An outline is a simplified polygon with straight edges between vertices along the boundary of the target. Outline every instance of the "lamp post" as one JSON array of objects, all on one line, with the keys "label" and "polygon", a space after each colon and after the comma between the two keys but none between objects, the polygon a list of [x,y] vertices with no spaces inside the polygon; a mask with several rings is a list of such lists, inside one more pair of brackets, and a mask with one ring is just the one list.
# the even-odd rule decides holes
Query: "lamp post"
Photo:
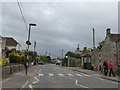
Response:
[{"label": "lamp post", "polygon": [[28,46],[27,51],[29,51],[29,45],[31,45],[30,38],[30,36],[31,26],[36,26],[36,24],[30,23],[29,26],[28,39],[26,42],[26,43]]}]

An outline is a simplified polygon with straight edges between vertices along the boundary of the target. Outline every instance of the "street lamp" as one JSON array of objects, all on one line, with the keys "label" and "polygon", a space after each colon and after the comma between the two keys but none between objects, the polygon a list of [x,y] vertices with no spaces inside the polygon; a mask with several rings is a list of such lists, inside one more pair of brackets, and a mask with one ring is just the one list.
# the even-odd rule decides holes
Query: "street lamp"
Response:
[{"label": "street lamp", "polygon": [[36,26],[36,24],[30,23],[29,26],[28,39],[26,42],[26,43],[28,46],[28,52],[29,50],[29,45],[31,45],[30,38],[30,36],[31,26]]}]

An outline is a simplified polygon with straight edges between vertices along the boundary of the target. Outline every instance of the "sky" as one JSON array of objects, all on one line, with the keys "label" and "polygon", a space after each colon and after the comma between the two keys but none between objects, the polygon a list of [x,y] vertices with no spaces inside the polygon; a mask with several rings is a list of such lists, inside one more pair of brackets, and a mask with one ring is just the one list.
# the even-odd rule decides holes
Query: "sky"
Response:
[{"label": "sky", "polygon": [[68,51],[75,51],[79,43],[79,45],[81,50],[85,47],[91,48],[93,47],[92,42],[92,30],[94,27],[95,31],[95,38],[96,48],[98,44],[98,43],[105,39],[106,34],[106,30],[107,28],[111,28],[111,33],[118,33],[118,2],[73,2],[75,1],[69,2],[20,2],[20,0],[19,0],[20,4],[27,26],[27,27],[26,27],[21,15],[17,2],[4,2],[0,3],[0,7],[2,7],[0,17],[0,23],[2,23],[0,27],[1,31],[0,35],[4,37],[12,37],[20,43],[22,47],[22,49],[27,49],[26,41],[28,36],[28,25],[30,23],[34,23],[38,26],[35,26],[31,27],[31,33],[30,40],[32,44],[30,47],[30,50],[33,50],[33,45],[35,40],[37,43],[36,50],[38,54],[44,55],[46,51],[52,56],[55,57],[62,57],[62,48],[64,52],[64,54]]}]

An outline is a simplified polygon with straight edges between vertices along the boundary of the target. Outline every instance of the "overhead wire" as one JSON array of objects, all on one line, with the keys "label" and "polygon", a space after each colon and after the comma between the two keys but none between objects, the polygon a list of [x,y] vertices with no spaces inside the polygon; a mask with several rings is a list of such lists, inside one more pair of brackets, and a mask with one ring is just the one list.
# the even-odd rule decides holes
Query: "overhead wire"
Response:
[{"label": "overhead wire", "polygon": [[24,16],[22,10],[21,6],[19,1],[17,0],[17,2],[21,15],[26,28],[28,30],[27,24]]}]

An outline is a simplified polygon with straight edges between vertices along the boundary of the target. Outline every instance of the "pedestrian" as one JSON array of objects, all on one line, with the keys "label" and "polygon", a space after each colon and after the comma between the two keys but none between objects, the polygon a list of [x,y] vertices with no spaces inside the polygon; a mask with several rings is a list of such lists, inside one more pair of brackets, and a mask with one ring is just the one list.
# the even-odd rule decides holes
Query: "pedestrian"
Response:
[{"label": "pedestrian", "polygon": [[102,64],[103,63],[99,62],[98,66],[98,70],[101,74],[102,72]]},{"label": "pedestrian", "polygon": [[113,71],[113,67],[112,58],[110,58],[109,61],[108,65],[109,71],[109,77],[111,77],[111,73],[115,78],[115,75]]},{"label": "pedestrian", "polygon": [[28,66],[28,61],[25,63],[24,64],[26,74],[27,76]]},{"label": "pedestrian", "polygon": [[108,70],[108,64],[106,60],[103,62],[104,74],[106,76],[107,76]]}]

